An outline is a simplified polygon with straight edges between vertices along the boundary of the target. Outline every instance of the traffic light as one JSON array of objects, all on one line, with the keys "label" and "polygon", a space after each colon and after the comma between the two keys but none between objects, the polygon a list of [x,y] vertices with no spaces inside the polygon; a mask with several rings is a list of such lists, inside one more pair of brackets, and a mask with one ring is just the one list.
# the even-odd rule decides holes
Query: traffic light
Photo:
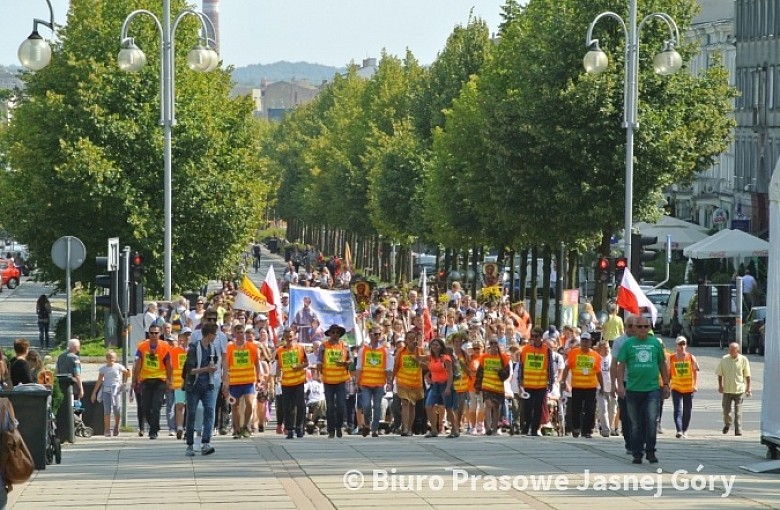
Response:
[{"label": "traffic light", "polygon": [[622,277],[624,272],[627,267],[627,258],[623,257],[619,257],[615,259],[615,277],[617,281],[622,281]]},{"label": "traffic light", "polygon": [[596,280],[600,282],[605,283],[609,282],[610,278],[610,259],[605,257],[597,259],[595,268],[596,276]]},{"label": "traffic light", "polygon": [[[114,270],[106,274],[100,274],[95,276],[95,284],[96,288],[108,289],[108,294],[104,294],[96,297],[96,302],[97,306],[109,308],[112,312],[119,309],[118,296],[119,296],[118,287],[118,271]],[[104,256],[98,256],[95,260],[96,268],[108,270],[108,257]]]},{"label": "traffic light", "polygon": [[637,282],[641,282],[646,279],[651,280],[655,279],[656,273],[654,267],[646,267],[645,263],[655,260],[657,256],[657,252],[644,249],[645,247],[656,244],[658,239],[657,237],[642,236],[639,234],[632,234],[631,243],[631,272]]},{"label": "traffic light", "polygon": [[143,313],[144,290],[143,275],[144,271],[143,262],[143,257],[138,251],[134,251],[130,258],[130,299],[129,314],[132,315]]}]

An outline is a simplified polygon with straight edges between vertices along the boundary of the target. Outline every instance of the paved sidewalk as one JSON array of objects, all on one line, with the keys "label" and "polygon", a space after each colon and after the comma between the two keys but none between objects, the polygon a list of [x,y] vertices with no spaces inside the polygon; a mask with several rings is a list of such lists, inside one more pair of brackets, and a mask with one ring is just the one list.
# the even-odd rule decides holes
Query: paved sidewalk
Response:
[{"label": "paved sidewalk", "polygon": [[[738,466],[762,461],[766,450],[758,444],[756,431],[741,437],[701,434],[686,440],[660,437],[658,465],[632,465],[619,438],[593,438],[462,437],[458,439],[386,436],[374,439],[352,436],[331,440],[322,435],[287,441],[272,431],[244,440],[234,440],[227,436],[214,438],[215,455],[185,458],[183,442],[163,435],[156,442],[127,433],[119,438],[78,439],[77,444],[64,446],[62,465],[52,465],[12,492],[10,508],[20,510],[152,508],[156,509],[359,508],[503,508],[627,510],[645,508],[693,509],[746,508],[780,508],[777,474],[753,475]],[[730,492],[719,475],[736,476]],[[538,486],[539,480],[551,480],[554,486],[545,490]],[[675,490],[692,483],[699,489]],[[615,476],[614,480],[600,480],[598,475]],[[674,473],[682,468],[692,474]],[[495,480],[486,475],[508,477]],[[643,484],[637,490],[631,483]],[[622,483],[627,475],[628,488]]]}]

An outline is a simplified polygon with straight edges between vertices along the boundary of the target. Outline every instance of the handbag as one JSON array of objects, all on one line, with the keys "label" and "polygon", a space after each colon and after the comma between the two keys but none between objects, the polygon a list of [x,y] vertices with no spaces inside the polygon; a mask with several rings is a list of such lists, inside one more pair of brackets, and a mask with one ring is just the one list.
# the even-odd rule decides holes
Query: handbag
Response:
[{"label": "handbag", "polygon": [[[6,398],[0,398],[0,425],[3,429],[0,435],[0,468],[8,490],[12,489],[13,484],[23,483],[29,480],[35,468],[31,455],[18,429],[12,403]],[[5,428],[5,422],[10,422],[10,427]]]}]

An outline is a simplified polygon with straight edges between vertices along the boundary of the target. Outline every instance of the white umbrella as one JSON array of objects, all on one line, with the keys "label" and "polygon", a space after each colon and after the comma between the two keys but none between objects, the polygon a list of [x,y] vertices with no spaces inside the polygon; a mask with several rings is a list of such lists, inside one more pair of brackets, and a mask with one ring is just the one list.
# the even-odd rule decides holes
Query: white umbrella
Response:
[{"label": "white umbrella", "polygon": [[759,238],[740,230],[730,229],[724,229],[704,240],[683,249],[684,256],[700,259],[725,258],[762,257],[767,257],[769,253],[769,243]]},{"label": "white umbrella", "polygon": [[656,223],[652,224],[645,222],[639,222],[634,225],[642,236],[658,238],[658,242],[648,247],[651,249],[664,249],[666,243],[667,235],[671,235],[672,246],[672,250],[681,250],[693,244],[708,238],[707,229],[698,225],[694,224],[668,216],[662,216]]}]

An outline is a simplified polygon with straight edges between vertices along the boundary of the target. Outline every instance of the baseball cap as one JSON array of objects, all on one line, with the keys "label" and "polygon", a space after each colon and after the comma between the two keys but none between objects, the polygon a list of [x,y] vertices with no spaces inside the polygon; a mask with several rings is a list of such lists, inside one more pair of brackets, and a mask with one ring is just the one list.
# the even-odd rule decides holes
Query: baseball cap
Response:
[{"label": "baseball cap", "polygon": [[580,340],[586,340],[590,341],[591,340],[591,336],[590,333],[586,332],[585,332],[580,335]]},{"label": "baseball cap", "polygon": [[256,316],[256,320],[263,321],[267,321],[268,319],[268,317],[264,314],[261,313]]},{"label": "baseball cap", "polygon": [[180,337],[182,335],[190,334],[192,333],[192,329],[188,327],[183,327],[179,332]]}]

